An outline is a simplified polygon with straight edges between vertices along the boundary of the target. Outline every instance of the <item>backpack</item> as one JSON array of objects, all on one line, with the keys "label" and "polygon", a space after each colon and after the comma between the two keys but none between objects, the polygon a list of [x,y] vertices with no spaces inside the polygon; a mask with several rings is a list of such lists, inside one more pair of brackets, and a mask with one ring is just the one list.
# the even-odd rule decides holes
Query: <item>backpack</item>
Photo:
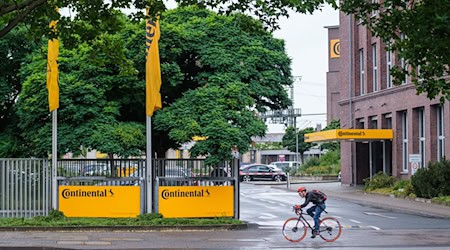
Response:
[{"label": "backpack", "polygon": [[316,196],[318,198],[318,202],[321,203],[326,201],[327,199],[327,195],[324,193],[318,190],[312,190],[312,191]]}]

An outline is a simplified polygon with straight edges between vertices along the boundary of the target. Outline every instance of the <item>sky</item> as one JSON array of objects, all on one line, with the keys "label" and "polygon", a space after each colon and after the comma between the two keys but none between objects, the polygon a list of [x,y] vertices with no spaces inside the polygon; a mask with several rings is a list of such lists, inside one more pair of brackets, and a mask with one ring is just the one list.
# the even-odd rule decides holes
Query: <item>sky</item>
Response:
[{"label": "sky", "polygon": [[[325,6],[321,11],[316,11],[312,15],[292,13],[289,18],[284,18],[279,21],[281,29],[274,32],[274,36],[285,40],[286,51],[288,55],[292,60],[291,68],[293,76],[299,76],[294,83],[294,108],[301,108],[302,117],[297,118],[297,128],[302,129],[309,127],[316,127],[316,124],[322,124],[322,128],[326,126],[326,73],[328,70],[328,34],[325,26],[333,26],[339,24],[339,12],[329,6]],[[284,132],[285,125],[275,124],[268,124],[269,132]],[[324,114],[322,115],[313,115],[315,114]]]}]

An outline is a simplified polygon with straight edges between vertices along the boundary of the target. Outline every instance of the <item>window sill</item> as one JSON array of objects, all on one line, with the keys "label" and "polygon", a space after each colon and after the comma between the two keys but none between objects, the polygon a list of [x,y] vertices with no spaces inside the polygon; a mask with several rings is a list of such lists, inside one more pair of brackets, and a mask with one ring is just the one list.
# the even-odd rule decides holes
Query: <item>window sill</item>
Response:
[{"label": "window sill", "polygon": [[399,173],[402,175],[406,175],[410,173],[408,172],[406,172],[404,171]]}]

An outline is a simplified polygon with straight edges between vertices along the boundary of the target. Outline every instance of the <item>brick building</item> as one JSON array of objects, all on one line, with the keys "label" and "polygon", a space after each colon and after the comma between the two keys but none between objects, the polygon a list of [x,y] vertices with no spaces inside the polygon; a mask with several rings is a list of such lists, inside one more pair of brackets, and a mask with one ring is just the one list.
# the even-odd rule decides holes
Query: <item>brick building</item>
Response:
[{"label": "brick building", "polygon": [[400,86],[393,85],[390,69],[393,65],[405,66],[405,61],[392,52],[386,52],[385,47],[380,39],[371,35],[367,28],[355,19],[341,13],[339,26],[324,27],[328,29],[329,49],[329,70],[327,74],[327,118],[329,123],[332,119],[340,119],[342,129],[360,129],[364,131],[379,129],[392,130],[393,138],[380,140],[349,139],[341,140],[341,150],[342,184],[363,184],[363,179],[381,171],[399,178],[409,178],[417,165],[421,167],[427,166],[427,162],[440,160],[445,156],[450,157],[450,105],[448,101],[441,106],[438,98],[431,100],[424,95],[417,95],[414,86],[409,78]]}]

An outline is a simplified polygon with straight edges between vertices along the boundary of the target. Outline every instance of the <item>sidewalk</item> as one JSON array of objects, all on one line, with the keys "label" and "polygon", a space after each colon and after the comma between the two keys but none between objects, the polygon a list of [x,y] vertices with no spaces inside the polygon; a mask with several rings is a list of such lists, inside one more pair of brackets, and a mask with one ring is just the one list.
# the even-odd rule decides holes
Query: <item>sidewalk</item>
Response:
[{"label": "sidewalk", "polygon": [[[392,196],[378,194],[366,193],[362,191],[362,186],[352,187],[348,186],[344,186],[339,182],[308,182],[300,182],[291,183],[289,190],[295,191],[299,186],[304,186],[308,189],[317,189],[322,191],[330,197],[351,201],[359,204],[393,210],[396,210],[413,214],[444,218],[450,219],[450,206],[447,206],[434,203],[430,203],[408,199],[392,197]],[[277,185],[276,188],[281,188],[288,189],[286,184],[282,185]]]}]

